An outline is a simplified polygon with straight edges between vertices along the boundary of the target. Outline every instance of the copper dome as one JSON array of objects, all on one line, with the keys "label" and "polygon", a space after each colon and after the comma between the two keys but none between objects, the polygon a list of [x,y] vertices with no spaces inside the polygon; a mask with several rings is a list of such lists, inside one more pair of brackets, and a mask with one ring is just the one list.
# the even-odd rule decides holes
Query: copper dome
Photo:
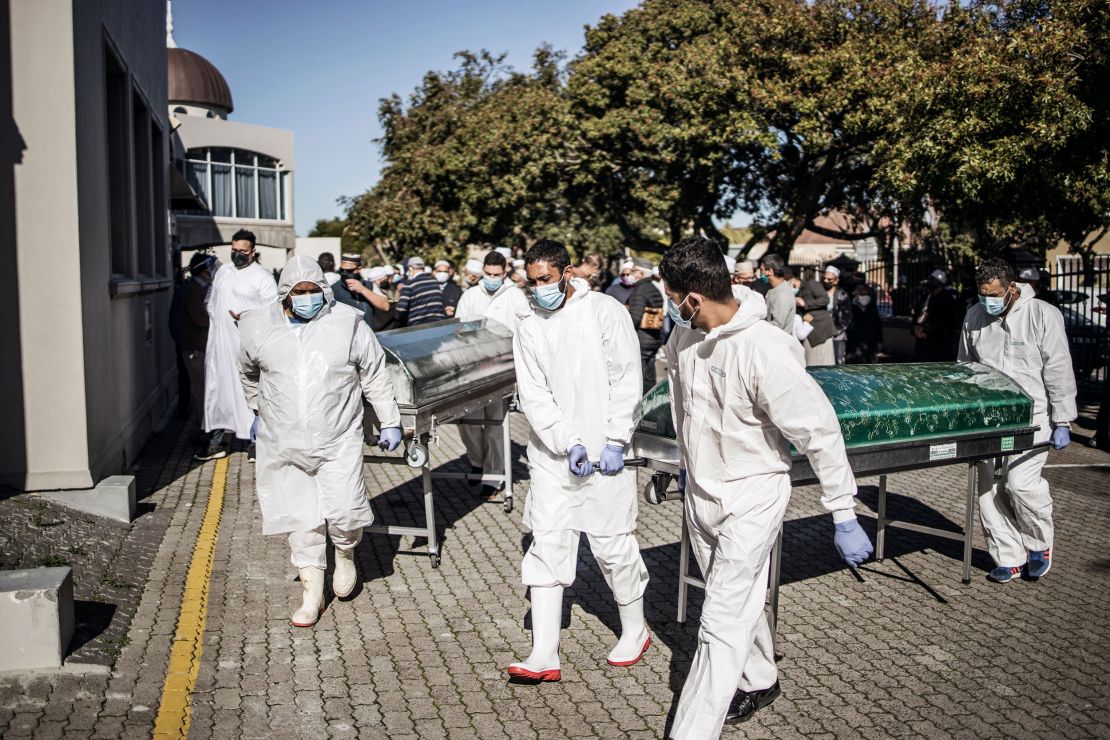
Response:
[{"label": "copper dome", "polygon": [[191,51],[179,48],[168,48],[168,99],[170,103],[185,103],[208,107],[219,108],[229,113],[233,110],[233,102],[228,84],[218,69],[202,56]]}]

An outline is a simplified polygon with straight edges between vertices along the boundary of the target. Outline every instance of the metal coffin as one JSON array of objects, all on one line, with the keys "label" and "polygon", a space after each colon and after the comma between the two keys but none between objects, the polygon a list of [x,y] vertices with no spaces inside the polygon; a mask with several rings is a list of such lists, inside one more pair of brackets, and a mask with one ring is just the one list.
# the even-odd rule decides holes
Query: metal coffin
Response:
[{"label": "metal coffin", "polygon": [[410,426],[414,416],[422,421],[434,414],[437,421],[446,422],[480,408],[489,398],[510,395],[515,382],[512,347],[512,334],[498,323],[484,320],[462,321],[453,319],[424,325],[379,333],[377,337],[384,351],[397,402]]},{"label": "metal coffin", "polygon": [[[830,400],[840,422],[853,470],[859,475],[928,466],[1024,450],[1032,446],[1032,401],[1009,377],[979,363],[930,363],[922,364],[856,365],[813,368],[810,372]],[[668,382],[664,381],[650,391],[641,404],[642,417],[635,438],[636,454],[670,467],[678,464]],[[791,479],[798,483],[814,480],[807,460],[796,453]]]}]

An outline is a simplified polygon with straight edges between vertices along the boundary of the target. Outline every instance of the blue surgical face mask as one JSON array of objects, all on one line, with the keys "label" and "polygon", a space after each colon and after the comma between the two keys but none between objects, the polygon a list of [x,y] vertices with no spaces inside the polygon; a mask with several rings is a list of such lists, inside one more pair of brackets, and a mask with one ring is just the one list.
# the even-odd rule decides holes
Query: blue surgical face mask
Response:
[{"label": "blue surgical face mask", "polygon": [[324,304],[324,296],[322,292],[315,292],[313,293],[291,296],[291,306],[294,314],[304,320],[311,320],[322,308]]},{"label": "blue surgical face mask", "polygon": [[544,285],[533,288],[532,293],[532,300],[536,306],[542,309],[550,311],[558,309],[562,304],[565,299],[565,281],[561,280],[557,283]]},{"label": "blue surgical face mask", "polygon": [[683,300],[681,304],[676,305],[672,299],[668,299],[667,313],[670,318],[675,325],[684,328],[691,328],[693,315],[689,318],[684,318],[681,313],[681,307],[686,304],[689,298],[689,294],[686,299]]},{"label": "blue surgical face mask", "polygon": [[792,287],[792,291],[795,296],[799,293],[800,287]]},{"label": "blue surgical face mask", "polygon": [[983,305],[988,314],[995,316],[999,316],[1005,311],[1006,297],[986,296],[980,296],[979,299]]},{"label": "blue surgical face mask", "polygon": [[493,278],[488,276],[484,276],[481,281],[482,285],[487,292],[492,293],[496,292],[502,285],[504,281],[504,277]]}]

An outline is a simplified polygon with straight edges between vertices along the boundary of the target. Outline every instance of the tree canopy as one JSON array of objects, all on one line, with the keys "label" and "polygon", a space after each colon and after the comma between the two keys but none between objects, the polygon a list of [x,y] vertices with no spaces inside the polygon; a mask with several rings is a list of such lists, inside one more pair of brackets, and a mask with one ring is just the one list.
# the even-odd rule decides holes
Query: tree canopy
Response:
[{"label": "tree canopy", "polygon": [[[902,228],[925,234],[940,219],[984,253],[1013,238],[1041,251],[1062,239],[1079,252],[1089,247],[1089,237],[1110,225],[1110,157],[1107,152],[1107,3],[1094,0],[1027,0],[941,4],[927,0],[649,0],[621,15],[608,15],[586,30],[584,47],[571,59],[547,47],[537,50],[531,70],[517,71],[489,51],[459,53],[457,69],[428,73],[407,100],[395,95],[381,102],[383,174],[370,191],[347,200],[349,228],[388,251],[459,255],[469,243],[527,244],[539,237],[558,237],[579,252],[628,248],[655,251],[692,232],[725,240],[719,226],[740,210],[755,214],[746,246],[768,238],[772,251],[787,253],[804,228],[844,238],[877,237],[884,246]],[[835,210],[850,217],[847,232],[822,228],[814,219]]]}]

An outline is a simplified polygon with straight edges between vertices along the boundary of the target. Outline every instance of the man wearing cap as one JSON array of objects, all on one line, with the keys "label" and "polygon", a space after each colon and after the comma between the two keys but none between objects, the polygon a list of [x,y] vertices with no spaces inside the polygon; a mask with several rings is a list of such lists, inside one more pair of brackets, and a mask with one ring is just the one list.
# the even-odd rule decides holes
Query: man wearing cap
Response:
[{"label": "man wearing cap", "polygon": [[432,275],[440,287],[444,303],[445,312],[448,318],[455,316],[457,304],[464,293],[455,280],[456,271],[452,261],[445,259],[440,259],[434,265]]},{"label": "man wearing cap", "polygon": [[206,304],[214,273],[220,264],[214,255],[196,252],[191,259],[189,267],[190,277],[175,292],[171,310],[170,328],[182,363],[185,367],[191,402],[191,416],[197,426],[198,434],[196,440],[200,445],[208,441],[201,429],[204,421],[205,359],[210,320],[206,308]]},{"label": "man wearing cap", "polygon": [[638,339],[640,350],[643,388],[644,394],[656,384],[655,357],[662,343],[663,297],[650,279],[653,265],[648,259],[635,258],[628,279],[632,287],[626,303]]},{"label": "man wearing cap", "polygon": [[433,277],[425,272],[425,265],[421,257],[410,257],[406,262],[407,276],[401,284],[395,311],[399,324],[403,326],[414,326],[447,319],[442,293],[439,285]]},{"label": "man wearing cap", "polygon": [[630,257],[620,263],[620,272],[618,277],[605,291],[606,294],[614,298],[623,305],[627,305],[628,300],[637,281],[632,276],[635,265]]},{"label": "man wearing cap", "polygon": [[756,270],[755,264],[749,260],[744,260],[736,263],[734,275],[734,284],[742,285],[765,297],[770,288],[770,284],[766,281],[757,279],[755,272]]},{"label": "man wearing cap", "polygon": [[917,306],[913,319],[912,331],[915,338],[915,359],[920,362],[942,362],[955,360],[962,318],[959,314],[957,297],[946,287],[947,275],[943,270],[937,269],[930,274],[926,281],[926,293]]},{"label": "man wearing cap", "polygon": [[468,259],[464,266],[463,277],[465,285],[464,291],[479,284],[483,276],[483,261],[475,259]]},{"label": "man wearing cap", "polygon": [[363,281],[360,271],[362,259],[360,254],[344,253],[341,257],[339,272],[339,279],[331,286],[336,302],[352,307],[362,315],[368,326],[373,327],[375,310],[388,311],[390,305],[384,295],[377,295],[367,283]]},{"label": "man wearing cap", "polygon": [[852,300],[847,291],[840,286],[840,272],[837,267],[830,265],[825,268],[822,285],[826,291],[829,299],[828,311],[832,320],[835,333],[832,340],[833,344],[835,364],[840,365],[845,363],[847,344],[847,334],[853,319]]},{"label": "man wearing cap", "polygon": [[1056,307],[1060,307],[1059,299],[1055,292],[1047,287],[1047,281],[1041,278],[1046,276],[1039,269],[1032,267],[1026,267],[1020,271],[1018,282],[1027,283],[1033,290],[1036,298]]}]

